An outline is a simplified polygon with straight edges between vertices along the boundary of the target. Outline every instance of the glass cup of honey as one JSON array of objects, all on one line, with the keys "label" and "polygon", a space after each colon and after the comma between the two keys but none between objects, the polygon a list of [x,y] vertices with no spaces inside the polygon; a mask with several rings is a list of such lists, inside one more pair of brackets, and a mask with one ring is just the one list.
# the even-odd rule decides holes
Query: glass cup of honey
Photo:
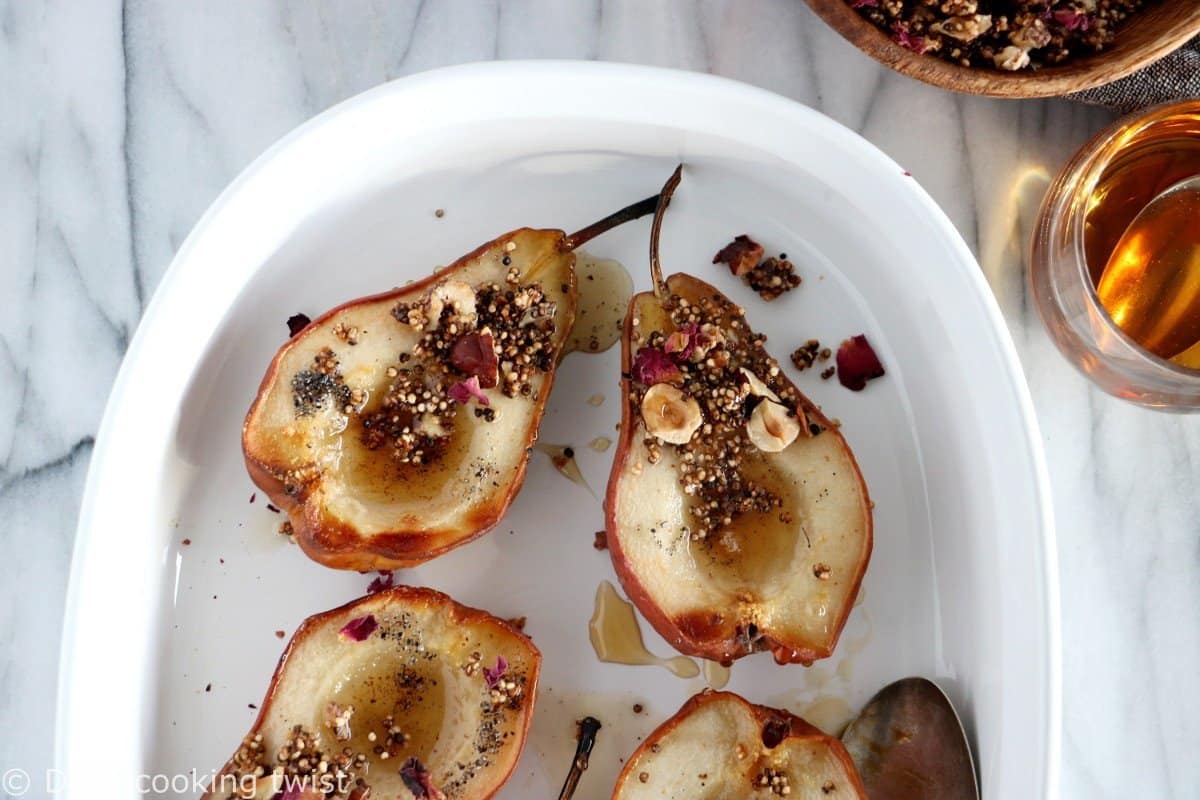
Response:
[{"label": "glass cup of honey", "polygon": [[1039,212],[1031,248],[1030,277],[1036,307],[1053,341],[1069,361],[1109,394],[1152,408],[1183,412],[1200,410],[1200,98],[1158,106],[1122,119],[1087,143],[1061,171],[1050,187]]}]

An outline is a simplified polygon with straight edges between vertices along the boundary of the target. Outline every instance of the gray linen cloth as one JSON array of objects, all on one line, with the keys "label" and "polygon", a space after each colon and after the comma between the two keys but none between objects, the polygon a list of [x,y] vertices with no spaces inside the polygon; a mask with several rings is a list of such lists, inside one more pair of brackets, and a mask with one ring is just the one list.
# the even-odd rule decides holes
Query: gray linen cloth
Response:
[{"label": "gray linen cloth", "polygon": [[1133,74],[1107,85],[1066,96],[1070,99],[1105,106],[1122,113],[1127,113],[1159,103],[1200,96],[1200,36],[1174,53]]}]

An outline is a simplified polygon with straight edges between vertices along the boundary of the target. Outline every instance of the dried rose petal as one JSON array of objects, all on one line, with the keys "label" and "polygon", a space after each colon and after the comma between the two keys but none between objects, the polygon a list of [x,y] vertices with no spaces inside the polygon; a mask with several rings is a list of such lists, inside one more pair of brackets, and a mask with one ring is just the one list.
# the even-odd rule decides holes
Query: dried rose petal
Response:
[{"label": "dried rose petal", "polygon": [[893,27],[893,41],[910,50],[919,54],[927,52],[931,47],[930,42],[924,37],[910,33],[907,28],[899,23],[896,23]]},{"label": "dried rose petal", "polygon": [[482,391],[478,377],[472,376],[466,380],[453,385],[448,391],[450,398],[461,404],[468,404],[473,397],[481,406],[489,406],[489,400]]},{"label": "dried rose petal", "polygon": [[339,634],[344,638],[351,641],[360,642],[368,638],[378,627],[378,623],[376,619],[373,615],[368,614],[366,616],[353,619],[340,629]]},{"label": "dried rose petal", "polygon": [[837,375],[841,384],[852,391],[862,391],[867,381],[884,375],[885,371],[878,357],[864,335],[857,335],[842,342],[836,355]]},{"label": "dried rose petal", "polygon": [[445,800],[445,795],[433,783],[429,772],[416,757],[410,757],[400,770],[400,775],[405,785],[413,795],[416,800]]},{"label": "dried rose petal", "polygon": [[734,276],[742,276],[758,265],[764,253],[763,247],[745,235],[740,235],[719,251],[713,258],[713,264],[726,263]]},{"label": "dried rose petal", "polygon": [[496,386],[498,381],[498,361],[494,346],[494,340],[491,335],[472,332],[460,336],[453,346],[450,357],[451,364],[465,375],[477,377],[482,388],[491,388]]},{"label": "dried rose petal", "polygon": [[380,570],[378,576],[371,581],[367,589],[367,594],[374,594],[393,587],[395,583],[395,577],[393,572],[389,570]]},{"label": "dried rose petal", "polygon": [[493,668],[483,667],[483,673],[484,679],[488,689],[492,689],[496,688],[509,666],[507,660],[502,656],[498,656],[496,664]]},{"label": "dried rose petal", "polygon": [[289,331],[289,338],[295,336],[311,323],[311,319],[306,315],[302,313],[297,313],[287,319],[287,324]]},{"label": "dried rose petal", "polygon": [[1070,31],[1087,31],[1092,23],[1090,17],[1086,14],[1073,9],[1064,9],[1062,10],[1054,10],[1052,13],[1054,20]]},{"label": "dried rose petal", "polygon": [[647,386],[651,386],[660,383],[681,381],[683,376],[677,365],[667,353],[657,348],[643,347],[636,354],[632,368],[632,374],[635,380]]}]

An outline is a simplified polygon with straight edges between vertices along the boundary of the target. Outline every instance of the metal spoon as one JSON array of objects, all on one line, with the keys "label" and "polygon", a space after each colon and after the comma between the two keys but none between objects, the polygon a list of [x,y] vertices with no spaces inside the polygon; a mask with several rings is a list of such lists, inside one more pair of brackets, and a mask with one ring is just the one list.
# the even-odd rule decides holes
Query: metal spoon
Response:
[{"label": "metal spoon", "polygon": [[870,800],[978,800],[980,796],[970,749],[963,727],[948,698],[933,682],[914,676],[892,683],[877,693],[845,730],[842,739],[860,774]]}]

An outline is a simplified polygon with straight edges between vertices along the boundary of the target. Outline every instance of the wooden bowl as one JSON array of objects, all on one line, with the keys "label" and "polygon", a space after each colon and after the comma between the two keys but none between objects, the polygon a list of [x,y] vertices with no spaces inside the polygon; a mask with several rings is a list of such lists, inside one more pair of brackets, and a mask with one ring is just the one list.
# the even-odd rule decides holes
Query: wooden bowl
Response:
[{"label": "wooden bowl", "polygon": [[1013,72],[960,66],[931,55],[918,54],[892,41],[890,37],[852,9],[845,0],[806,0],[809,6],[848,41],[881,63],[910,77],[954,91],[999,97],[1022,98],[1057,96],[1093,88],[1115,81],[1167,55],[1200,33],[1200,3],[1193,0],[1163,0],[1130,16],[1109,47],[1102,52],[1070,60],[1061,65]]}]

